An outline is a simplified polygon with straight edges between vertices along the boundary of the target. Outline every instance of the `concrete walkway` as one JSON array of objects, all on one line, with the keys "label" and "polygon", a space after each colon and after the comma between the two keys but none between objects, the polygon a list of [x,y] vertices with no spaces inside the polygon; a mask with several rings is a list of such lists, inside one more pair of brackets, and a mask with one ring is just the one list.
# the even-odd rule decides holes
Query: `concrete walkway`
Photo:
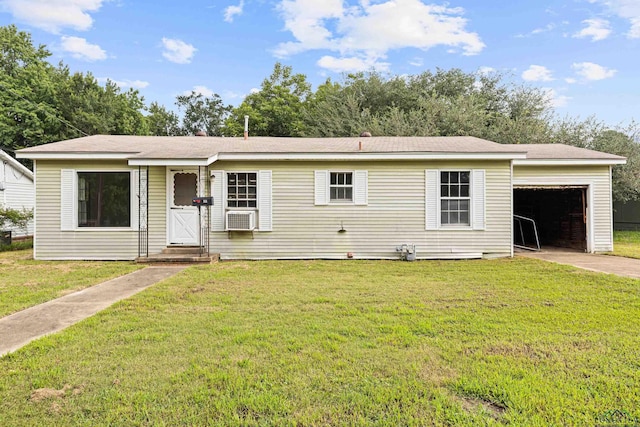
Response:
[{"label": "concrete walkway", "polygon": [[515,253],[518,256],[522,256],[570,265],[580,268],[597,272],[607,273],[632,278],[640,279],[640,259],[635,259],[616,256],[590,254],[552,249],[539,252],[532,252],[524,251]]},{"label": "concrete walkway", "polygon": [[54,333],[95,314],[121,300],[129,297],[164,279],[168,278],[183,270],[187,266],[167,266],[157,267],[145,267],[137,271],[33,307],[21,311],[0,319],[0,356],[17,350],[33,340],[48,334]]}]

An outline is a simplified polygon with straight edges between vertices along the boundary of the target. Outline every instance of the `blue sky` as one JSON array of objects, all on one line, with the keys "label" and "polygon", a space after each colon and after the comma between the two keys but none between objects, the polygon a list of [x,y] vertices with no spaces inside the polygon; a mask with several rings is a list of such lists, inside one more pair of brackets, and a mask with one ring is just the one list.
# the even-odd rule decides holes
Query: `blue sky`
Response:
[{"label": "blue sky", "polygon": [[634,118],[640,120],[640,0],[524,0],[509,2],[502,0],[451,0],[447,3],[415,0],[194,0],[181,2],[162,0],[0,0],[0,25],[14,24],[32,34],[35,43],[45,44],[53,53],[52,64],[62,60],[74,71],[90,72],[101,81],[111,79],[125,89],[131,87],[138,89],[148,102],[156,101],[173,110],[176,95],[196,90],[205,94],[219,93],[227,103],[236,105],[271,72],[276,61],[292,66],[295,72],[304,73],[315,88],[328,77],[340,81],[342,73],[374,69],[391,74],[417,74],[426,70],[460,68],[466,72],[499,71],[511,76],[513,80],[544,88],[552,99],[558,115],[584,118],[593,115],[611,125],[628,123]]}]

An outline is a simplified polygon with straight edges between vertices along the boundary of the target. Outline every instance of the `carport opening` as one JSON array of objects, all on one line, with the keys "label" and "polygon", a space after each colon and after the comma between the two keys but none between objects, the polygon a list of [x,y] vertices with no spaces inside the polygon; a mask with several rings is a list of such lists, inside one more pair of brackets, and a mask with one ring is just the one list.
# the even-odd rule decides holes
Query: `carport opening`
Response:
[{"label": "carport opening", "polygon": [[[527,187],[527,188],[514,188],[514,214],[533,219],[537,227],[541,247],[552,247],[569,248],[583,251],[587,251],[587,187]],[[517,245],[524,235],[524,240],[530,242],[535,241],[532,228],[526,228],[514,230],[514,240]]]}]

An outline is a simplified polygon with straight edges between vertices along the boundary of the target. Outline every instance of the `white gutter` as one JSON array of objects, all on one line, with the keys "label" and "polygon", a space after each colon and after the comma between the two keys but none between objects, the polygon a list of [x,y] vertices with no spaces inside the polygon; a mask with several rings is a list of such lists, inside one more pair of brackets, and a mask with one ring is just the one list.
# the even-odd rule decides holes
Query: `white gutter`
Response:
[{"label": "white gutter", "polygon": [[45,152],[34,153],[28,152],[23,152],[17,151],[16,154],[17,158],[24,158],[36,160],[65,160],[69,159],[80,160],[121,160],[130,158],[133,153],[77,153],[55,152],[57,153]]},{"label": "white gutter", "polygon": [[575,166],[598,165],[619,165],[626,164],[626,159],[526,159],[524,160],[514,160],[513,164],[517,166]]},{"label": "white gutter", "polygon": [[130,166],[207,166],[213,163],[218,160],[218,155],[215,155],[205,159],[150,159],[136,158],[127,160]]},{"label": "white gutter", "polygon": [[33,172],[19,162],[14,159],[13,157],[1,150],[0,151],[0,158],[2,158],[4,162],[6,162],[10,164],[32,180],[34,179]]},{"label": "white gutter", "polygon": [[526,159],[526,153],[451,153],[443,152],[435,153],[431,152],[425,153],[390,152],[378,153],[368,153],[358,152],[356,153],[221,153],[217,156],[217,160],[243,161],[268,160],[299,160],[310,161],[321,160],[325,161],[366,160],[501,160]]}]

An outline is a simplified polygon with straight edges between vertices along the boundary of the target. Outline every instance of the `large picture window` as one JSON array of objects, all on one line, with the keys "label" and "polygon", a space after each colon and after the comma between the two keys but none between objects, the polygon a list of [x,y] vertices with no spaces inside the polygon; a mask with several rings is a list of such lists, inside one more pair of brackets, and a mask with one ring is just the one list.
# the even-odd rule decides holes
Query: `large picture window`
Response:
[{"label": "large picture window", "polygon": [[442,225],[470,225],[470,171],[442,171],[440,174],[440,212]]},{"label": "large picture window", "polygon": [[78,227],[131,227],[131,174],[127,172],[78,172]]},{"label": "large picture window", "polygon": [[227,172],[227,206],[230,208],[257,208],[257,172]]}]

